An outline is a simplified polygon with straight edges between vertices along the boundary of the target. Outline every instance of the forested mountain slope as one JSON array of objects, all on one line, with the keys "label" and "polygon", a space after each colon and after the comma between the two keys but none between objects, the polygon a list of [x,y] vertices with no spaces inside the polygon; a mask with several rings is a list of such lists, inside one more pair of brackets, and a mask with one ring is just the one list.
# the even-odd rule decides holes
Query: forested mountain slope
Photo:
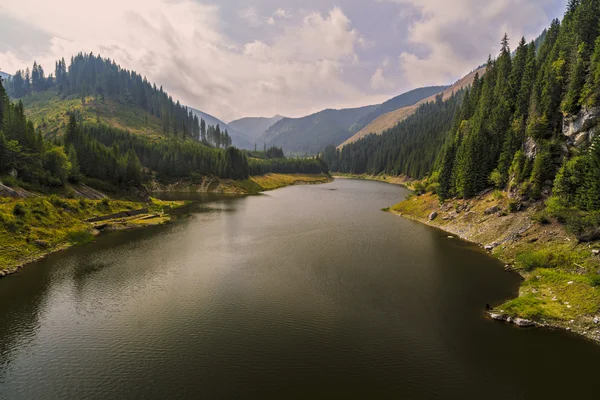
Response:
[{"label": "forested mountain slope", "polygon": [[472,84],[474,78],[476,74],[481,75],[485,73],[485,68],[479,68],[461,79],[449,87],[442,87],[432,95],[417,102],[397,108],[386,113],[373,120],[367,125],[361,128],[361,130],[343,143],[340,147],[355,142],[372,133],[379,134],[394,127],[399,123],[415,113],[420,105],[430,102],[436,101],[437,93],[443,90],[443,99],[446,100],[459,91]]},{"label": "forested mountain slope", "polygon": [[261,117],[251,117],[243,118],[229,122],[228,126],[232,129],[245,133],[250,139],[252,141],[262,146],[262,135],[273,125],[285,117],[277,115],[271,118]]},{"label": "forested mountain slope", "polygon": [[348,144],[340,150],[332,146],[327,147],[322,156],[332,171],[354,174],[365,174],[374,175],[382,173],[390,175],[405,175],[415,178],[424,177],[433,171],[439,159],[444,145],[449,139],[449,134],[461,105],[464,94],[464,89],[444,101],[440,93],[434,102],[428,102],[418,107],[414,114],[381,135],[370,134],[357,142]]}]

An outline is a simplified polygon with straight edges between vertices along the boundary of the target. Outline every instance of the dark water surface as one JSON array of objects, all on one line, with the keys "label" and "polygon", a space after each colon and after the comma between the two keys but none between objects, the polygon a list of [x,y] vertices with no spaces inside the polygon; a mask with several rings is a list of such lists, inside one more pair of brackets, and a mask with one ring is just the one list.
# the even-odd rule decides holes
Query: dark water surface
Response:
[{"label": "dark water surface", "polygon": [[547,330],[522,330],[483,318],[485,303],[496,303],[515,294],[519,279],[477,248],[462,241],[447,239],[445,233],[379,210],[399,201],[407,192],[399,187],[375,182],[340,180],[326,185],[292,187],[253,197],[227,198],[205,196],[173,225],[105,235],[98,242],[52,256],[0,281],[0,399],[257,398],[548,399],[599,398],[597,386],[600,363],[600,346],[566,333]]}]

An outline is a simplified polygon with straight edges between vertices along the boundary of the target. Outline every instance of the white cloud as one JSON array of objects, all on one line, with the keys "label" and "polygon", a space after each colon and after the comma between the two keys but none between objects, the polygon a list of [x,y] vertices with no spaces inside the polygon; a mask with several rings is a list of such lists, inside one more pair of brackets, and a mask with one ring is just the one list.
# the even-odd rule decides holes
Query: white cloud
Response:
[{"label": "white cloud", "polygon": [[418,51],[403,50],[399,58],[401,68],[405,75],[405,79],[413,86],[433,84],[445,84],[485,62],[489,53],[495,56],[500,48],[500,40],[505,32],[511,37],[513,46],[517,43],[521,36],[526,35],[530,41],[547,25],[549,19],[544,10],[554,4],[561,2],[557,0],[457,0],[450,1],[430,0],[389,0],[411,8],[411,13],[403,9],[403,13],[417,16],[410,27],[408,40]]},{"label": "white cloud", "polygon": [[370,84],[372,89],[377,90],[379,90],[386,87],[386,81],[383,75],[383,69],[381,68],[377,68],[375,72],[372,76],[370,80]]}]

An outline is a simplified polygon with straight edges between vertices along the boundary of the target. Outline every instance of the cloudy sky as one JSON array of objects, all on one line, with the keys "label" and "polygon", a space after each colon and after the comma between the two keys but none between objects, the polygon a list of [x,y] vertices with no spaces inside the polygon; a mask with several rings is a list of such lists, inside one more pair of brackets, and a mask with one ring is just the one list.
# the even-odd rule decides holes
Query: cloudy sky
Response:
[{"label": "cloudy sky", "polygon": [[112,58],[124,67],[135,70],[165,88],[183,103],[212,114],[227,121],[242,116],[301,116],[326,108],[339,108],[377,103],[416,87],[451,83],[485,61],[488,55],[498,52],[500,37],[507,31],[514,45],[521,36],[532,39],[554,18],[562,16],[568,0],[115,0],[1,0],[0,8],[0,70],[10,73],[38,61],[51,73],[55,59],[84,51]]}]

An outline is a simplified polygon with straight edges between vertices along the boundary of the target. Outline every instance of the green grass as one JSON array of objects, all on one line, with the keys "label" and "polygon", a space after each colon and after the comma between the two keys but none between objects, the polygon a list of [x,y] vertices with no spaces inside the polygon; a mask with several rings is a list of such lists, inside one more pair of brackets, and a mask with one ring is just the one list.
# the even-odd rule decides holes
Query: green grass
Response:
[{"label": "green grass", "polygon": [[597,275],[581,275],[555,269],[538,269],[525,280],[521,288],[521,296],[509,301],[497,308],[502,309],[510,315],[523,317],[535,320],[553,320],[566,321],[587,315],[595,315],[600,309],[600,288],[593,284]]},{"label": "green grass", "polygon": [[80,97],[59,95],[54,89],[45,92],[35,93],[22,99],[27,117],[47,136],[60,135],[65,132],[69,120],[68,113],[74,113],[82,122],[101,122],[115,128],[126,129],[133,133],[154,136],[162,135],[162,127],[161,122],[158,118],[147,113],[142,109],[133,105],[108,99],[103,100],[91,96],[87,97],[84,104]]}]

